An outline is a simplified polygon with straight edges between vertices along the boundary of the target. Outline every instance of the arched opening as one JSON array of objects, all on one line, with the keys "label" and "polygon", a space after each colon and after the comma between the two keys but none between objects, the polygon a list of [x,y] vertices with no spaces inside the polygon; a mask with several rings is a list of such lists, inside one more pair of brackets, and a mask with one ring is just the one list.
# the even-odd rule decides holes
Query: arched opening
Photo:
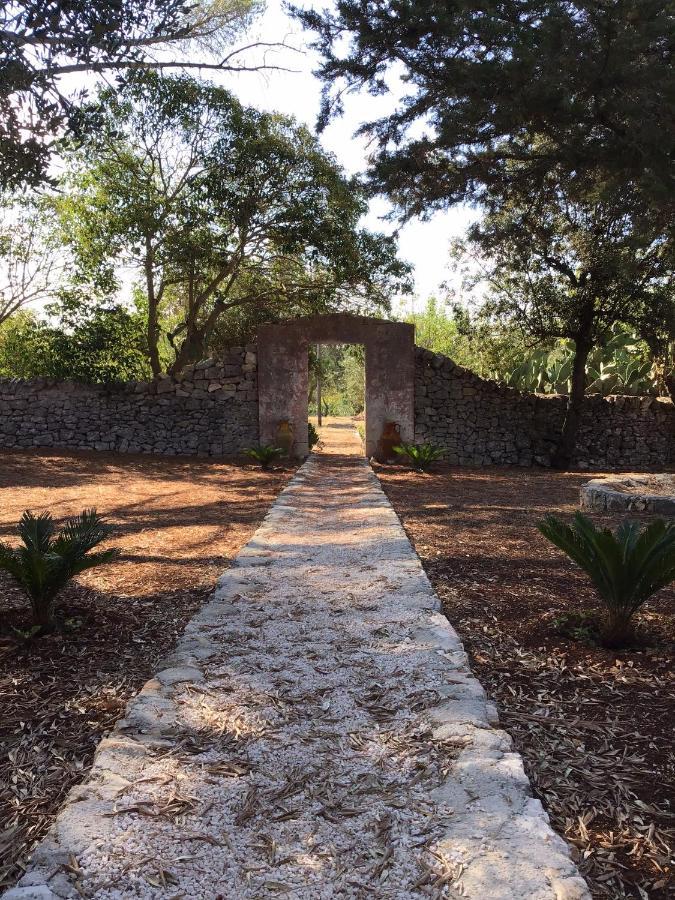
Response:
[{"label": "arched opening", "polygon": [[321,439],[325,437],[323,429],[329,427],[358,433],[365,455],[365,348],[362,344],[322,342],[308,345],[308,358],[309,387],[308,391],[309,421],[319,432]]},{"label": "arched opening", "polygon": [[412,441],[414,433],[414,329],[412,325],[345,314],[334,314],[293,320],[279,324],[262,326],[258,333],[258,374],[260,443],[274,443],[281,423],[288,423],[293,433],[293,455],[303,458],[309,453],[307,434],[309,378],[307,360],[310,346],[324,343],[363,345],[365,352],[365,454],[375,457],[385,423],[394,422],[399,425],[402,441]]}]

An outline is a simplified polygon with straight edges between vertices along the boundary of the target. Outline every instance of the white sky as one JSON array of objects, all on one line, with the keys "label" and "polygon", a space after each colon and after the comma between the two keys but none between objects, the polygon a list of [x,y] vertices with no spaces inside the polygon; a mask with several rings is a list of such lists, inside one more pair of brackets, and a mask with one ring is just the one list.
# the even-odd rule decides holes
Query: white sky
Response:
[{"label": "white sky", "polygon": [[[312,36],[284,13],[280,0],[268,0],[267,11],[254,26],[253,35],[263,41],[284,41],[302,52],[282,51],[267,59],[292,68],[294,72],[273,71],[265,73],[219,74],[213,79],[234,92],[245,103],[267,111],[275,110],[293,116],[314,130],[320,103],[321,82],[311,73],[318,67],[319,57],[308,47]],[[413,220],[404,226],[399,233],[400,256],[413,264],[417,299],[406,301],[406,306],[421,309],[427,297],[436,292],[442,281],[455,281],[447,267],[449,242],[462,234],[475,214],[466,207],[458,206],[447,212],[435,214],[430,221]],[[345,115],[329,125],[321,136],[322,145],[333,153],[350,174],[364,171],[368,151],[365,139],[353,137],[360,124],[391,107],[393,98],[373,98],[367,95],[351,95],[345,99]],[[374,230],[390,232],[395,226],[380,219],[390,210],[384,199],[373,201],[365,224]]]}]

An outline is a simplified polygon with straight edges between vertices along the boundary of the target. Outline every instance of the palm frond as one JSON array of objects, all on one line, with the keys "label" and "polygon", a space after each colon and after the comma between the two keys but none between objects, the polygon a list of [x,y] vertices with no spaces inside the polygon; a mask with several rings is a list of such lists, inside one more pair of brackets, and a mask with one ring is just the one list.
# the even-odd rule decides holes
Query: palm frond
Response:
[{"label": "palm frond", "polygon": [[623,522],[614,535],[609,529],[597,529],[587,517],[577,512],[571,527],[552,516],[547,516],[538,526],[541,533],[564,552],[588,574],[608,610],[608,630],[612,636],[612,646],[617,645],[630,635],[630,618],[639,607],[659,590],[675,580],[675,524],[657,520],[642,528],[637,523]]},{"label": "palm frond", "polygon": [[18,580],[21,572],[21,561],[16,550],[3,543],[0,543],[0,570],[5,571],[13,576]]},{"label": "palm frond", "polygon": [[46,512],[36,516],[30,510],[26,510],[22,515],[17,529],[20,537],[26,548],[42,553],[47,552],[55,529],[52,516]]},{"label": "palm frond", "polygon": [[25,511],[17,528],[24,544],[16,549],[0,543],[0,568],[10,573],[30,598],[35,622],[42,627],[54,628],[54,599],[72,577],[86,570],[114,559],[119,551],[112,549],[91,553],[92,549],[111,535],[113,529],[91,508],[67,521],[57,536],[53,537],[55,529],[52,517],[47,513],[36,516],[29,511]]},{"label": "palm frond", "polygon": [[430,443],[419,444],[407,443],[403,443],[392,448],[395,453],[399,455],[408,457],[413,467],[419,471],[425,471],[431,464],[442,456],[444,452],[442,448]]},{"label": "palm frond", "polygon": [[58,536],[52,543],[51,551],[65,559],[76,560],[106,539],[112,534],[113,528],[105,522],[97,513],[95,509],[84,510],[79,516],[70,519],[65,522]]}]

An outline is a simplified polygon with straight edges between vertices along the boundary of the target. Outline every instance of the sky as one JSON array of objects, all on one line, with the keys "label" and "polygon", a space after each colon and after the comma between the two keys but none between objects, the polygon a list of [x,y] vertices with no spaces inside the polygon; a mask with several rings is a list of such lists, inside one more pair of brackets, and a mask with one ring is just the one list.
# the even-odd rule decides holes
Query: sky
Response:
[{"label": "sky", "polygon": [[[300,52],[282,50],[268,57],[268,61],[291,68],[295,71],[272,71],[264,73],[218,74],[209,73],[209,77],[231,90],[245,103],[267,111],[277,111],[291,115],[314,130],[320,103],[321,82],[313,74],[319,63],[319,56],[310,48],[311,34],[305,31],[283,11],[281,0],[269,0],[266,11],[253,27],[252,35],[263,41],[284,41]],[[453,275],[448,269],[448,250],[451,240],[463,234],[474,215],[467,207],[458,206],[446,212],[437,213],[428,221],[413,220],[401,228],[399,235],[400,256],[414,265],[415,297],[405,301],[406,309],[421,310],[427,298],[437,292],[443,281],[453,282]],[[367,95],[350,95],[345,100],[345,115],[329,125],[320,138],[324,147],[333,153],[350,175],[364,170],[368,151],[366,139],[353,137],[360,123],[391,107],[394,98],[373,98]],[[370,229],[390,232],[397,226],[381,220],[391,208],[383,198],[372,201],[365,223]]]}]

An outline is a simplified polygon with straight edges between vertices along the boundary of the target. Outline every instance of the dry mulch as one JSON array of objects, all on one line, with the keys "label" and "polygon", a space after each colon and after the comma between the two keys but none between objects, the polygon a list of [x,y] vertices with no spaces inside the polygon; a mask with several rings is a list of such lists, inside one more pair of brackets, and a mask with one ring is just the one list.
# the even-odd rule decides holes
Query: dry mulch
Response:
[{"label": "dry mulch", "polygon": [[215,580],[250,536],[291,474],[290,470],[263,471],[252,466],[220,461],[39,451],[0,454],[0,539],[14,541],[13,531],[23,509],[49,510],[58,521],[94,505],[117,529],[109,544],[121,548],[122,556],[114,563],[83,574],[60,598],[64,631],[26,643],[14,631],[29,626],[28,605],[12,581],[0,572],[0,891],[20,877],[31,846],[45,833],[69,790],[85,777],[100,739],[117,722],[127,702],[150,676],[212,590]]},{"label": "dry mulch", "polygon": [[[674,896],[675,810],[675,678],[672,665],[675,629],[675,588],[666,589],[649,602],[640,617],[642,641],[638,647],[620,651],[603,649],[593,643],[593,624],[599,608],[586,577],[538,532],[534,524],[549,512],[569,518],[578,508],[579,488],[591,475],[504,468],[468,469],[439,466],[433,473],[420,476],[397,467],[378,467],[377,473],[470,656],[474,671],[499,707],[501,720],[523,757],[536,794],[541,798],[557,831],[565,836],[595,898],[662,900]],[[593,514],[594,521],[615,527],[621,517]],[[588,615],[569,622],[569,615],[587,611]]]}]

